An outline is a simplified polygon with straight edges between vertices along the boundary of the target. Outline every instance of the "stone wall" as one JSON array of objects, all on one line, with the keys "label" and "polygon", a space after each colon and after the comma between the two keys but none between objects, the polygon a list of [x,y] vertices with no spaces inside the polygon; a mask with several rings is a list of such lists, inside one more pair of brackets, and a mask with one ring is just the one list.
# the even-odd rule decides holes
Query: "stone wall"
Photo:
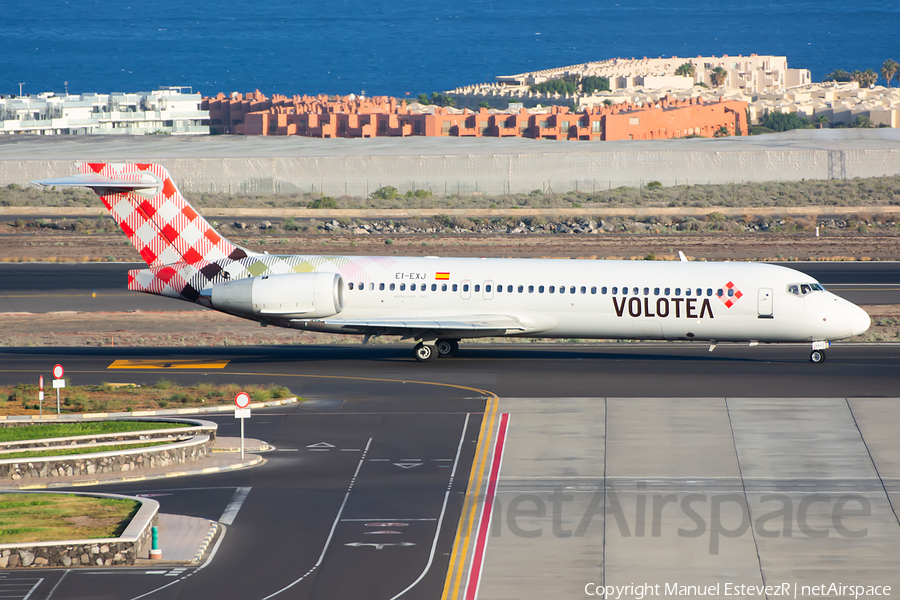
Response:
[{"label": "stone wall", "polygon": [[[19,567],[57,567],[133,565],[138,557],[147,558],[152,539],[152,527],[158,524],[158,502],[152,499],[140,498],[131,498],[141,502],[141,506],[119,538],[84,540],[71,540],[40,543],[6,544],[0,545],[0,569]],[[112,494],[83,494],[83,495],[118,498],[128,497]]]},{"label": "stone wall", "polygon": [[211,453],[214,441],[211,435],[198,435],[188,441],[163,446],[99,453],[92,455],[58,456],[42,458],[0,460],[0,479],[10,479],[18,481],[34,478],[55,477],[67,477],[100,473],[136,471],[193,462],[205,458]]},{"label": "stone wall", "polygon": [[[195,420],[182,420],[170,419],[169,422],[176,421],[182,422],[197,423],[196,426],[155,430],[149,430],[87,436],[76,436],[60,438],[36,439],[6,442],[0,443],[0,450],[30,450],[40,448],[50,448],[58,446],[65,446],[95,444],[114,445],[121,442],[140,441],[151,441],[161,438],[189,438],[199,434],[209,435],[214,442],[217,426],[214,422]],[[26,427],[34,423],[28,422],[0,422],[0,428],[7,427]],[[66,421],[52,421],[57,423]],[[0,453],[0,459],[4,458]]]}]

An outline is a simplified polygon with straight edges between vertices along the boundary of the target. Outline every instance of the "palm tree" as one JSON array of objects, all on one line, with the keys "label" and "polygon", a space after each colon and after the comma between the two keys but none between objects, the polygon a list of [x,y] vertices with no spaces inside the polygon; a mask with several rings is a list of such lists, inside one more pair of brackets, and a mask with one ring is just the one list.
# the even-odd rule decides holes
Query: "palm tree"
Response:
[{"label": "palm tree", "polygon": [[870,117],[865,115],[858,115],[853,122],[853,127],[860,128],[870,128],[873,126]]},{"label": "palm tree", "polygon": [[863,73],[863,81],[860,82],[860,85],[864,85],[866,87],[872,87],[876,83],[878,78],[878,74],[874,70],[870,69],[866,69]]},{"label": "palm tree", "polygon": [[855,81],[859,84],[860,88],[867,88],[873,85],[877,79],[877,74],[872,69],[868,69],[865,71],[854,70],[851,74],[851,81]]},{"label": "palm tree", "polygon": [[816,128],[820,129],[824,128],[826,123],[829,123],[829,119],[824,115],[816,115],[814,121]]},{"label": "palm tree", "polygon": [[714,133],[714,137],[718,138],[719,137],[726,137],[730,135],[730,133],[726,125],[723,125],[717,129]]},{"label": "palm tree", "polygon": [[827,74],[826,74],[823,80],[825,81],[846,82],[851,81],[851,74],[842,69],[837,69]]},{"label": "palm tree", "polygon": [[675,71],[675,75],[684,76],[694,77],[696,72],[694,65],[689,62],[686,62],[678,67]]},{"label": "palm tree", "polygon": [[883,64],[880,71],[881,75],[885,80],[887,84],[887,87],[891,87],[891,81],[900,69],[900,64],[899,64],[891,59],[886,59]]},{"label": "palm tree", "polygon": [[710,80],[714,87],[718,87],[724,84],[727,78],[728,73],[725,69],[720,66],[711,70],[710,75]]}]

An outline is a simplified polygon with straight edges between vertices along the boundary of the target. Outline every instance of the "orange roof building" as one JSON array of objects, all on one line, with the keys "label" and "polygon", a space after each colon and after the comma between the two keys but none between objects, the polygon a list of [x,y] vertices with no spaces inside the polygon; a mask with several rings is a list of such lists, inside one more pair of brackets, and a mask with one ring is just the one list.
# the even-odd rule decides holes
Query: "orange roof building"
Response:
[{"label": "orange roof building", "polygon": [[665,98],[656,104],[643,106],[626,103],[590,108],[574,113],[566,107],[554,106],[543,109],[526,109],[499,111],[482,108],[478,111],[436,106],[409,105],[392,97],[358,98],[352,95],[344,97],[274,95],[270,100],[257,91],[244,96],[238,93],[203,99],[202,109],[210,112],[210,132],[243,135],[294,135],[323,138],[349,138],[395,136],[468,137],[523,137],[536,139],[587,140],[669,139],[691,136],[746,135],[748,131],[746,117],[748,102],[722,100],[706,103],[698,99],[680,100]]}]

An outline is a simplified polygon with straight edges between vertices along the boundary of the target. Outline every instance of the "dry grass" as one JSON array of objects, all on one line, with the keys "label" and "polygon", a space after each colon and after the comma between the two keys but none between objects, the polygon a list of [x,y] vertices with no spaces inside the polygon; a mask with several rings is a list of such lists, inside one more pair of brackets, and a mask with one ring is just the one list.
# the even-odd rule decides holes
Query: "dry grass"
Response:
[{"label": "dry grass", "polygon": [[141,505],[135,501],[60,494],[15,494],[0,494],[0,539],[5,543],[27,543],[79,539],[101,539],[119,537]]}]

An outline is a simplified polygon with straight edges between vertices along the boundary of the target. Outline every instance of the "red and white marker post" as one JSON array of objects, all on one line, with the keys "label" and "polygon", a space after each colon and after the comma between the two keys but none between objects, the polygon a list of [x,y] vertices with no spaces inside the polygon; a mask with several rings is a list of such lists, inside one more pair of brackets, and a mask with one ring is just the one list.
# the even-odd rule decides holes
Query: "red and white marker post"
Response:
[{"label": "red and white marker post", "polygon": [[64,371],[62,365],[56,364],[53,368],[54,382],[53,380],[52,386],[57,390],[57,414],[59,415],[61,411],[60,408],[60,389],[65,387],[65,379],[63,379]]},{"label": "red and white marker post", "polygon": [[245,392],[239,392],[235,397],[234,401],[236,406],[235,413],[235,418],[240,419],[241,427],[241,460],[244,460],[244,420],[251,417],[251,409],[249,408],[251,400],[249,395]]},{"label": "red and white marker post", "polygon": [[39,416],[42,417],[42,404],[44,397],[44,383],[43,376],[39,376]]}]

